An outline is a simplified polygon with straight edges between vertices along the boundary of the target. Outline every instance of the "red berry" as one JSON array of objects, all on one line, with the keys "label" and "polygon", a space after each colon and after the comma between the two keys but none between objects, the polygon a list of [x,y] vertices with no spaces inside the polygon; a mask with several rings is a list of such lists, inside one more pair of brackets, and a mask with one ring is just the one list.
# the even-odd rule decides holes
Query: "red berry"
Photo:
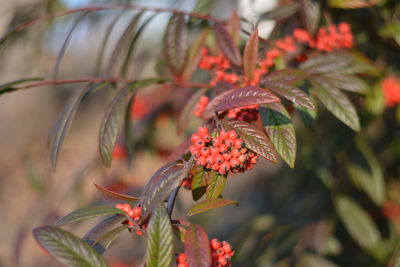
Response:
[{"label": "red berry", "polygon": [[215,158],[212,154],[210,157],[209,155],[206,159],[206,162],[211,165],[213,165],[215,162]]},{"label": "red berry", "polygon": [[210,149],[211,155],[215,155],[214,156],[219,154],[220,152],[219,153],[219,148],[215,147],[211,147]]},{"label": "red berry", "polygon": [[209,134],[205,134],[204,136],[203,134],[203,140],[208,143],[209,142],[212,140],[211,136]]},{"label": "red berry", "polygon": [[135,216],[135,214],[134,210],[129,210],[127,213],[128,216],[132,218],[136,217]]},{"label": "red berry", "polygon": [[128,213],[129,211],[130,209],[131,211],[131,206],[130,205],[126,203],[127,204],[123,204],[122,209],[124,212]]},{"label": "red berry", "polygon": [[196,162],[197,162],[198,165],[205,166],[207,165],[207,160],[206,160],[207,158],[203,156],[202,156],[198,158]]},{"label": "red berry", "polygon": [[206,147],[204,147],[200,149],[200,152],[202,156],[206,157],[210,155],[211,153],[210,148]]},{"label": "red berry", "polygon": [[234,144],[235,148],[238,148],[239,149],[243,147],[244,145],[244,143],[242,139],[235,139]]},{"label": "red berry", "polygon": [[115,205],[115,208],[120,209],[122,209],[123,205],[124,204],[119,203]]},{"label": "red berry", "polygon": [[220,165],[224,162],[224,158],[220,155],[217,155],[215,158],[215,162]]},{"label": "red berry", "polygon": [[239,149],[233,149],[232,152],[232,156],[235,158],[237,158],[242,154]]},{"label": "red berry", "polygon": [[198,134],[200,135],[204,135],[209,134],[209,131],[207,127],[199,127],[198,130]]},{"label": "red berry", "polygon": [[140,236],[144,233],[140,230],[136,230],[136,234]]},{"label": "red berry", "polygon": [[221,172],[219,173],[224,173],[224,174],[228,172],[230,169],[230,165],[228,161],[226,161],[222,163],[219,170]]},{"label": "red berry", "polygon": [[225,140],[225,142],[226,146],[231,147],[234,145],[234,140],[232,139],[229,139]]},{"label": "red berry", "polygon": [[219,146],[219,152],[224,153],[226,153],[228,150],[228,146],[224,144],[223,144]]},{"label": "red berry", "polygon": [[200,157],[201,156],[200,149],[196,149],[198,150],[193,151],[191,154],[196,158]]},{"label": "red berry", "polygon": [[240,166],[240,161],[236,158],[232,158],[229,162],[229,163],[232,168],[236,168]]},{"label": "red berry", "polygon": [[220,165],[216,163],[211,166],[213,170],[218,171],[220,167]]},{"label": "red berry", "polygon": [[224,159],[229,161],[232,157],[232,153],[228,151],[229,152],[224,153],[223,155]]},{"label": "red berry", "polygon": [[186,255],[184,253],[180,253],[178,256],[178,262],[180,262],[181,263],[186,261]]},{"label": "red berry", "polygon": [[210,242],[211,248],[215,250],[216,250],[221,247],[221,243],[220,240],[219,242],[217,238],[213,238]]},{"label": "red berry", "polygon": [[201,139],[201,136],[198,134],[196,133],[191,136],[191,140],[193,143],[197,143],[195,142]]},{"label": "red berry", "polygon": [[248,159],[246,155],[242,154],[242,155],[238,157],[239,162],[243,163],[247,161],[247,159]]},{"label": "red berry", "polygon": [[221,130],[220,133],[220,137],[223,141],[224,140],[229,138],[229,133],[224,130]]},{"label": "red berry", "polygon": [[197,147],[201,148],[205,146],[205,141],[201,139],[200,139],[198,140],[197,140],[195,144],[196,144]]},{"label": "red berry", "polygon": [[227,263],[227,259],[226,261],[225,257],[221,256],[218,258],[218,262],[223,266],[225,266]]},{"label": "red berry", "polygon": [[236,139],[238,137],[235,131],[233,131],[233,130],[229,132],[229,139]]},{"label": "red berry", "polygon": [[224,249],[220,247],[220,248],[216,250],[216,254],[219,256],[221,256],[225,254]]},{"label": "red berry", "polygon": [[259,157],[255,156],[251,158],[251,162],[252,164],[256,164],[258,160],[258,158]]},{"label": "red berry", "polygon": [[247,149],[245,148],[241,148],[240,151],[241,154],[245,154],[247,151]]},{"label": "red berry", "polygon": [[221,145],[222,143],[222,141],[220,137],[214,137],[212,140],[212,145],[215,147],[217,147]]},{"label": "red berry", "polygon": [[194,145],[192,145],[191,144],[190,149],[191,154],[192,154],[199,149]]}]

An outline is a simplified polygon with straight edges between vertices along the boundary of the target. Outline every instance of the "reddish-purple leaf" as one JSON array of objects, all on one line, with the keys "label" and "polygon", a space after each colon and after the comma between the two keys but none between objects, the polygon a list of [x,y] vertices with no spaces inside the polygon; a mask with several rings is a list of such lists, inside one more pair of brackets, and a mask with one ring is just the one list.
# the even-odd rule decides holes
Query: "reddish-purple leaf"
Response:
[{"label": "reddish-purple leaf", "polygon": [[221,198],[215,198],[213,199],[208,199],[202,202],[197,204],[191,208],[188,212],[188,216],[190,216],[202,213],[207,211],[213,209],[217,208],[234,204],[236,205],[239,204],[235,201]]},{"label": "reddish-purple leaf", "polygon": [[300,1],[301,5],[301,9],[300,9],[303,21],[304,21],[307,29],[310,33],[314,34],[316,31],[318,27],[320,18],[321,2],[316,0],[302,0]]},{"label": "reddish-purple leaf", "polygon": [[193,116],[194,110],[201,96],[205,95],[205,94],[207,90],[206,88],[203,88],[194,93],[189,99],[189,100],[184,103],[184,106],[180,113],[178,117],[177,124],[177,134],[181,134],[186,127],[190,120]]},{"label": "reddish-purple leaf", "polygon": [[225,187],[226,181],[226,176],[221,175],[218,173],[213,171],[213,172],[208,173],[208,186],[206,192],[206,198],[209,199],[215,199],[221,196],[222,193]]},{"label": "reddish-purple leaf", "polygon": [[190,224],[185,234],[184,240],[184,247],[185,245],[184,251],[186,255],[186,259],[188,266],[193,267],[210,267],[212,262],[211,255],[211,251],[208,236],[205,230],[199,225],[195,224]]},{"label": "reddish-purple leaf", "polygon": [[293,83],[298,82],[296,81],[304,80],[308,75],[305,71],[298,69],[281,69],[283,70],[278,70],[267,74],[267,75],[262,78],[262,83],[274,82]]},{"label": "reddish-purple leaf", "polygon": [[145,191],[140,202],[140,204],[144,213],[143,218],[145,218],[152,209],[159,203],[165,201],[168,196],[172,191],[172,190],[178,186],[187,175],[187,170],[181,166],[174,166],[164,171],[154,179],[152,178],[146,186]]},{"label": "reddish-purple leaf", "polygon": [[249,86],[249,87],[240,88],[233,90],[231,90],[229,94],[225,94],[220,99],[218,103],[215,108],[215,111],[222,111],[230,109],[237,108],[250,105],[259,104],[265,104],[269,103],[280,102],[280,100],[277,96],[272,93],[258,87]]},{"label": "reddish-purple leaf", "polygon": [[221,25],[217,23],[214,27],[213,27],[216,39],[217,44],[222,52],[228,59],[229,61],[238,66],[241,66],[242,62],[241,55],[239,50],[231,36],[227,30]]},{"label": "reddish-purple leaf", "polygon": [[182,74],[185,63],[187,47],[187,37],[188,33],[187,26],[185,20],[184,15],[180,14],[174,14],[171,18],[165,32],[164,47],[166,62],[174,75],[179,76]]},{"label": "reddish-purple leaf", "polygon": [[132,202],[140,200],[140,198],[136,197],[130,196],[112,191],[108,189],[97,184],[94,184],[96,188],[102,192],[104,194],[112,198],[121,200],[126,201],[130,201]]},{"label": "reddish-purple leaf", "polygon": [[308,109],[314,110],[315,108],[310,98],[303,91],[292,85],[286,83],[278,82],[269,82],[264,85],[264,86],[268,89],[281,96],[300,106],[304,107]]},{"label": "reddish-purple leaf", "polygon": [[238,14],[236,10],[234,10],[231,15],[227,23],[227,30],[232,38],[235,44],[238,44],[240,40],[240,19]]},{"label": "reddish-purple leaf", "polygon": [[254,76],[254,72],[256,67],[258,56],[258,44],[259,40],[257,27],[249,38],[244,49],[243,60],[243,67],[244,73],[247,78],[248,81],[252,81]]},{"label": "reddish-purple leaf", "polygon": [[205,44],[207,37],[209,33],[209,29],[207,29],[202,32],[192,44],[188,50],[187,53],[186,59],[186,63],[185,67],[183,71],[183,79],[186,80],[190,80],[197,68],[202,55],[201,56],[201,52]]},{"label": "reddish-purple leaf", "polygon": [[234,120],[223,120],[221,122],[226,130],[235,130],[240,137],[245,143],[246,147],[250,149],[261,156],[274,163],[278,162],[277,161],[277,153],[273,147],[271,142],[267,136],[264,131],[261,130],[255,126],[244,121]]},{"label": "reddish-purple leaf", "polygon": [[217,106],[221,101],[223,99],[228,95],[235,91],[237,89],[231,89],[233,90],[229,90],[222,93],[213,98],[208,104],[203,112],[203,119],[209,119],[215,116]]}]

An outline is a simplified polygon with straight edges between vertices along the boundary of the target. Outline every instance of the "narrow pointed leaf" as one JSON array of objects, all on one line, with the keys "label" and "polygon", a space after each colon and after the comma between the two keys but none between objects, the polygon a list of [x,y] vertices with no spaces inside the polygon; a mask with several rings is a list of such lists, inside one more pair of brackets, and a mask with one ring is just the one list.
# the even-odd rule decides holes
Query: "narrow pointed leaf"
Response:
[{"label": "narrow pointed leaf", "polygon": [[216,24],[213,28],[214,31],[217,44],[222,52],[230,62],[232,62],[234,65],[241,66],[242,62],[241,55],[239,50],[234,41],[229,33],[222,25],[218,24]]},{"label": "narrow pointed leaf", "polygon": [[351,54],[345,51],[336,51],[329,54],[318,55],[311,57],[300,65],[300,69],[302,69],[310,74],[315,74],[330,73],[342,71],[350,66],[356,62],[355,57]]},{"label": "narrow pointed leaf", "polygon": [[140,202],[144,214],[143,218],[147,216],[149,211],[153,210],[154,206],[165,201],[174,188],[178,186],[187,175],[187,170],[184,168],[171,168],[159,177],[160,178],[149,186],[146,193],[143,196],[142,200]]},{"label": "narrow pointed leaf", "polygon": [[127,104],[126,97],[128,94],[128,85],[119,90],[109,106],[104,117],[100,130],[99,145],[100,153],[102,161],[105,166],[110,167],[112,160],[112,153],[115,145],[120,124],[122,120],[125,109]]},{"label": "narrow pointed leaf", "polygon": [[317,93],[318,97],[327,109],[340,120],[352,129],[357,132],[358,132],[360,128],[360,124],[358,116],[355,108],[346,95],[345,95],[339,90],[335,88],[327,88],[318,83],[311,81]]},{"label": "narrow pointed leaf", "polygon": [[[216,3],[216,1],[212,0],[197,0],[194,8],[192,11],[192,13],[203,14],[209,14],[212,10]],[[192,23],[194,23],[198,21],[200,19],[192,17],[190,19],[191,24]]]},{"label": "narrow pointed leaf", "polygon": [[262,82],[265,83],[272,82],[289,83],[289,84],[297,82],[306,79],[308,76],[307,72],[304,71],[300,69],[283,69],[281,70],[273,71],[262,78]]},{"label": "narrow pointed leaf", "polygon": [[215,116],[216,114],[216,108],[219,103],[228,95],[233,94],[234,91],[238,89],[233,89],[224,92],[220,94],[215,97],[208,103],[203,112],[203,119],[209,119]]},{"label": "narrow pointed leaf", "polygon": [[181,134],[186,127],[190,120],[193,116],[196,105],[201,97],[207,92],[207,89],[203,89],[197,90],[189,99],[184,105],[183,108],[178,117],[177,124],[177,130],[178,134]]},{"label": "narrow pointed leaf", "polygon": [[[92,247],[100,254],[103,254],[120,232],[127,228],[127,225],[120,224],[127,219],[125,215],[121,214],[117,215],[113,215],[104,219],[90,230],[85,235],[82,239]],[[115,226],[118,225],[120,226]]]},{"label": "narrow pointed leaf", "polygon": [[0,96],[5,93],[8,93],[14,91],[19,89],[15,86],[17,85],[30,82],[37,81],[41,81],[44,79],[42,78],[37,77],[33,78],[30,78],[17,80],[3,84],[0,84]]},{"label": "narrow pointed leaf", "polygon": [[354,9],[365,8],[380,4],[384,0],[329,0],[328,3],[329,6],[336,8],[350,9]]},{"label": "narrow pointed leaf", "polygon": [[173,244],[173,234],[170,219],[168,214],[165,208],[162,204],[158,204],[154,210],[151,217],[147,230],[148,237],[147,241],[147,245],[146,266],[151,267],[159,267],[170,266],[172,262]]},{"label": "narrow pointed leaf", "polygon": [[66,224],[92,218],[94,217],[110,215],[119,214],[123,213],[121,210],[113,207],[107,206],[95,206],[93,207],[89,207],[81,208],[70,213],[58,220],[55,224],[58,227],[62,226]]},{"label": "narrow pointed leaf", "polygon": [[70,267],[107,267],[108,265],[102,257],[86,243],[78,237],[67,231],[49,226],[43,226],[45,227],[34,228],[33,233],[35,238],[39,243],[45,249],[60,262]]},{"label": "narrow pointed leaf", "polygon": [[244,73],[247,78],[248,81],[252,81],[253,79],[256,66],[258,58],[258,45],[259,41],[258,32],[257,28],[256,28],[248,39],[244,49],[243,60],[243,67]]},{"label": "narrow pointed leaf", "polygon": [[268,104],[264,107],[260,107],[260,116],[267,133],[275,148],[280,155],[288,165],[293,169],[295,161],[296,155],[296,139],[294,127],[289,114],[283,105],[279,103],[271,103],[273,104]]},{"label": "narrow pointed leaf", "polygon": [[343,90],[360,94],[364,95],[368,93],[369,89],[368,84],[361,79],[356,76],[352,75],[344,75],[333,73],[335,74],[329,74],[313,77],[313,79],[320,83],[329,85],[329,87],[333,87],[338,88]]},{"label": "narrow pointed leaf", "polygon": [[381,239],[380,234],[376,226],[373,221],[367,213],[355,202],[349,198],[344,196],[339,195],[335,198],[335,202],[336,210],[351,237],[363,248],[370,249],[374,247],[378,244]]},{"label": "narrow pointed leaf", "polygon": [[286,18],[296,13],[299,9],[299,4],[296,2],[295,2],[288,4],[279,6],[276,8],[265,13],[260,16],[260,20],[281,20]]},{"label": "narrow pointed leaf", "polygon": [[207,174],[201,166],[195,166],[192,170],[192,177],[193,175],[192,182],[192,188],[191,186],[193,200],[196,201],[200,199],[206,192],[207,187],[208,183],[207,178]]},{"label": "narrow pointed leaf", "polygon": [[277,153],[273,147],[272,143],[268,138],[265,133],[253,125],[243,121],[233,120],[224,120],[220,121],[227,130],[234,130],[240,137],[245,143],[246,147],[250,149],[261,156],[274,163],[278,162],[277,161]]},{"label": "narrow pointed leaf", "polygon": [[207,234],[205,230],[201,226],[194,224],[190,224],[185,234],[184,239],[184,251],[186,255],[186,259],[188,266],[193,267],[211,267],[211,251]]},{"label": "narrow pointed leaf", "polygon": [[208,174],[208,184],[206,192],[206,198],[209,199],[215,199],[221,196],[222,193],[225,187],[227,177],[220,174],[214,171],[209,173]]},{"label": "narrow pointed leaf", "polygon": [[182,74],[185,63],[186,58],[188,32],[187,27],[184,16],[181,14],[174,14],[171,18],[168,25],[165,33],[164,42],[164,50],[167,63],[172,72],[175,76],[179,76]]},{"label": "narrow pointed leaf", "polygon": [[138,201],[142,198],[138,197],[136,197],[130,196],[116,192],[110,190],[97,184],[94,184],[96,188],[102,192],[104,194],[112,198],[121,200],[126,201],[133,202]]},{"label": "narrow pointed leaf", "polygon": [[201,52],[205,45],[207,37],[209,33],[209,29],[204,29],[195,40],[187,51],[186,62],[185,68],[184,68],[183,72],[183,76],[184,80],[190,80],[198,67],[198,64],[200,60],[202,55]]},{"label": "narrow pointed leaf", "polygon": [[208,199],[204,201],[193,206],[188,212],[188,216],[192,216],[198,214],[217,208],[234,204],[237,205],[237,202],[235,201],[230,200],[221,198],[214,198],[212,199]]},{"label": "narrow pointed leaf", "polygon": [[221,96],[215,108],[215,111],[222,111],[245,106],[259,104],[265,104],[269,103],[280,102],[280,99],[276,95],[261,88],[251,86],[236,89],[235,90],[231,90],[229,94],[224,94],[222,98]]},{"label": "narrow pointed leaf", "polygon": [[300,3],[301,7],[300,7],[302,17],[305,22],[306,27],[308,31],[313,35],[316,31],[318,27],[320,18],[321,8],[321,3],[317,0],[301,0]]},{"label": "narrow pointed leaf", "polygon": [[269,82],[264,85],[265,87],[266,88],[283,97],[289,100],[293,103],[298,105],[309,109],[314,110],[315,108],[310,98],[303,91],[299,89],[295,86],[285,83],[279,82]]},{"label": "narrow pointed leaf", "polygon": [[75,91],[68,101],[63,110],[59,118],[53,128],[50,138],[51,161],[53,169],[55,170],[59,153],[63,142],[70,128],[73,119],[84,95],[87,89],[87,85],[80,88],[80,89]]}]

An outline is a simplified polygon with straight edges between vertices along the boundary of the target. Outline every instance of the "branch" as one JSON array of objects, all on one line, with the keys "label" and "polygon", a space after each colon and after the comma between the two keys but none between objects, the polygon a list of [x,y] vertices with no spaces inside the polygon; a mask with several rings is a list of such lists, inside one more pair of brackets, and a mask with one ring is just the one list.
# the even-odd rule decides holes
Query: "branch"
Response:
[{"label": "branch", "polygon": [[178,192],[180,188],[180,186],[179,186],[175,188],[171,193],[168,199],[167,208],[168,213],[170,217],[171,217],[173,209]]},{"label": "branch", "polygon": [[16,31],[17,32],[22,30],[35,24],[42,22],[42,21],[71,14],[75,13],[84,12],[89,12],[107,10],[130,10],[128,9],[143,11],[164,12],[178,14],[183,14],[192,17],[213,22],[218,23],[224,24],[225,22],[221,20],[207,15],[180,10],[176,9],[164,8],[148,7],[136,5],[102,5],[98,6],[92,6],[73,9],[68,10],[46,15],[42,16],[20,25],[10,31],[12,32]]}]

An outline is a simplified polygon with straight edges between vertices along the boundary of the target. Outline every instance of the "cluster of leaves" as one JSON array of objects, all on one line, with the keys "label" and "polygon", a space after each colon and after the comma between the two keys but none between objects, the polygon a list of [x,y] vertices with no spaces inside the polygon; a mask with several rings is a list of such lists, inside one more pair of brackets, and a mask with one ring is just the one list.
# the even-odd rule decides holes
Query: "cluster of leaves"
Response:
[{"label": "cluster of leaves", "polygon": [[[186,94],[186,104],[176,112],[178,133],[186,130],[196,104],[201,97],[208,94],[212,99],[204,111],[203,124],[212,129],[234,130],[244,140],[246,147],[272,163],[277,163],[279,155],[292,169],[296,165],[297,144],[294,118],[297,114],[306,126],[313,130],[323,128],[323,123],[316,125],[317,113],[324,115],[324,108],[355,132],[360,132],[360,121],[356,107],[350,99],[361,100],[360,96],[369,95],[369,86],[360,76],[377,75],[377,71],[362,54],[354,51],[336,51],[325,55],[302,47],[300,52],[308,58],[303,62],[298,62],[293,55],[286,55],[277,61],[274,70],[264,75],[256,85],[234,86],[223,82],[213,86],[208,83],[195,82],[201,75],[198,65],[202,49],[207,47],[216,53],[222,53],[232,65],[232,70],[252,81],[259,59],[259,55],[269,49],[270,41],[259,38],[257,29],[252,31],[244,43],[240,39],[241,30],[239,17],[234,13],[226,23],[207,15],[210,1],[199,1],[192,13],[169,9],[148,9],[157,12],[143,20],[146,8],[128,5],[123,8],[141,10],[134,15],[119,39],[104,70],[108,79],[96,78],[71,81],[84,84],[71,97],[54,128],[51,137],[51,158],[54,169],[63,142],[81,102],[97,91],[106,88],[113,88],[116,92],[106,111],[100,128],[99,141],[100,156],[105,166],[110,167],[114,148],[117,142],[120,126],[124,121],[124,140],[131,159],[136,145],[131,132],[136,127],[128,117],[137,92],[155,84],[172,88],[174,93],[189,88],[196,88],[192,95]],[[139,198],[125,195],[97,186],[100,191],[113,198],[130,202],[138,202],[144,212],[140,223],[147,224],[146,233],[147,246],[146,259],[147,266],[169,266],[173,261],[175,229],[177,239],[183,243],[189,266],[211,266],[211,259],[208,236],[201,226],[181,220],[173,220],[171,216],[177,194],[184,179],[192,176],[191,190],[194,202],[204,199],[186,212],[189,216],[238,202],[221,198],[228,178],[215,172],[209,172],[194,166],[186,141],[174,154],[171,161],[156,172],[150,179]],[[55,225],[36,228],[33,233],[38,242],[55,257],[67,266],[108,266],[101,256],[121,231],[130,229],[124,222],[128,219],[119,209],[101,206],[79,209],[60,219]],[[372,254],[378,262],[387,258],[392,246],[391,242],[383,242],[380,232],[371,218],[357,203],[332,185],[332,178],[328,175],[326,188],[333,192],[332,205],[346,230],[359,246]],[[173,13],[166,28],[163,48],[164,56],[160,63],[169,71],[161,77],[139,80],[129,80],[129,67],[136,42],[145,28],[158,12],[169,12]],[[385,184],[382,170],[372,150],[360,139],[350,148],[341,150],[346,173],[355,188],[360,189],[379,208],[385,201]],[[297,16],[310,33],[315,33],[319,25],[321,5],[318,1],[303,0],[300,5],[291,4],[263,15],[262,18],[279,20],[272,36],[276,36],[284,25]],[[252,123],[224,118],[225,111],[250,105],[259,105],[260,122]],[[63,225],[98,216],[109,216],[94,227],[82,238],[59,228]],[[37,78],[11,82],[0,86],[0,94],[41,85],[63,83],[59,81],[45,81],[32,84]],[[375,5],[377,1],[335,1],[328,1],[329,6],[343,8],[357,8]],[[303,265],[329,266],[327,260],[319,256],[306,256]],[[271,246],[287,249],[279,232],[272,231],[271,244],[263,255],[267,254]],[[53,77],[57,76],[60,63],[70,38],[70,33],[66,39],[56,62]],[[109,34],[106,34],[99,56],[96,74],[100,74],[105,50]],[[108,8],[88,8],[72,27],[71,33],[87,13]],[[258,227],[256,233],[262,235],[270,230],[271,225]],[[18,27],[1,38],[0,45],[15,31],[20,31],[23,27]],[[381,252],[375,250],[382,243],[391,248]],[[145,121],[150,126],[157,114],[151,114]],[[119,17],[106,29],[110,33]],[[323,177],[321,167],[318,175]],[[248,235],[246,241],[255,236]]]}]

